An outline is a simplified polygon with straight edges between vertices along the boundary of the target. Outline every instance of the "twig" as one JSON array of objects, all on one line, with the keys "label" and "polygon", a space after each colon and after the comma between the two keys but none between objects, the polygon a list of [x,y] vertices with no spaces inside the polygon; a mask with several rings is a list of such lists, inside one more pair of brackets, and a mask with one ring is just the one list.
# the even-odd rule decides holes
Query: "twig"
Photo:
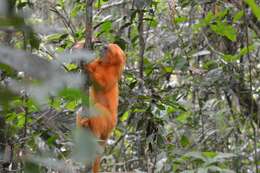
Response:
[{"label": "twig", "polygon": [[[22,139],[26,139],[27,135],[27,131],[28,119],[28,113],[29,115],[28,108],[28,97],[26,93],[25,92],[23,97],[24,107],[24,112],[25,116],[24,114],[25,117],[23,131]],[[25,145],[26,140],[24,140],[21,145],[21,147],[22,149]]]},{"label": "twig", "polygon": [[[203,32],[202,35],[203,35],[206,42],[211,51],[218,55],[220,55],[222,57],[225,55],[223,53],[216,50],[214,48],[209,42],[208,38],[207,37]],[[221,62],[226,65],[228,64],[226,61],[221,58],[217,57],[220,61]]]},{"label": "twig", "polygon": [[62,19],[63,23],[65,26],[66,27],[70,29],[72,35],[75,36],[75,32],[72,23],[71,25],[71,21],[68,19],[62,14],[54,7],[51,7],[50,10],[51,11],[55,13]]},{"label": "twig", "polygon": [[111,8],[120,6],[131,2],[130,0],[122,0],[120,1],[111,3],[104,5],[101,7],[99,9],[95,15],[96,16],[100,15],[102,12],[106,10]]},{"label": "twig", "polygon": [[108,153],[111,153],[120,141],[125,137],[126,133],[124,135],[120,136],[120,137],[111,148]]}]

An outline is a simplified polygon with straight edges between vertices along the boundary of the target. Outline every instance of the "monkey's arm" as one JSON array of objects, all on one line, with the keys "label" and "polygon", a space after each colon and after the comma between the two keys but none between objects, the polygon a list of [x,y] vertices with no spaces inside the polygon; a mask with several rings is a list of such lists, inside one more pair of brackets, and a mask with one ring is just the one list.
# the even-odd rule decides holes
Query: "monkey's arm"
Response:
[{"label": "monkey's arm", "polygon": [[101,61],[99,60],[98,60],[91,62],[92,63],[86,65],[85,68],[88,72],[89,73],[91,78],[94,83],[94,87],[98,90],[100,86],[100,89],[104,90],[108,90],[112,88],[117,83],[119,79],[119,75],[120,75],[118,71],[120,71],[117,69],[121,68],[122,65],[103,65]]}]

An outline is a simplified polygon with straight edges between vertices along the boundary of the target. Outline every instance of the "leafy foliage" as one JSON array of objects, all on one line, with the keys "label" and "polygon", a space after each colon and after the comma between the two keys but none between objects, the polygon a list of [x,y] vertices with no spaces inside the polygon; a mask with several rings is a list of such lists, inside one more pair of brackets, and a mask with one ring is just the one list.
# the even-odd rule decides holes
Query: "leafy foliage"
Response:
[{"label": "leafy foliage", "polygon": [[[0,9],[0,172],[20,170],[26,172],[79,172],[83,165],[90,164],[96,155],[103,152],[102,171],[123,172],[198,172],[202,173],[221,172],[259,172],[259,131],[260,124],[259,115],[259,63],[260,9],[258,0],[232,1],[196,1],[178,0],[174,1],[152,0],[141,0],[119,1],[98,0],[94,1],[93,20],[93,41],[98,42],[115,42],[127,53],[127,66],[120,84],[120,100],[118,116],[118,124],[104,152],[99,146],[98,141],[85,129],[75,129],[75,115],[79,107],[90,104],[83,86],[86,81],[80,69],[80,61],[88,62],[96,55],[92,52],[72,50],[74,43],[85,39],[85,1],[73,0],[44,1],[28,0],[0,0],[1,5]],[[95,47],[98,52],[100,46],[96,43]]]}]

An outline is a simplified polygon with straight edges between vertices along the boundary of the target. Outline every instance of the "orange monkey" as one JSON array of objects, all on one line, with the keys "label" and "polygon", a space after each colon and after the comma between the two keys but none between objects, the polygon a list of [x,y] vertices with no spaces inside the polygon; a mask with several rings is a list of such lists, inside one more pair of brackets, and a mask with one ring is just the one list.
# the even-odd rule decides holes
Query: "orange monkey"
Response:
[{"label": "orange monkey", "polygon": [[[89,75],[93,83],[90,88],[89,95],[94,107],[100,112],[100,115],[88,117],[89,118],[81,117],[78,113],[76,122],[78,127],[86,127],[90,129],[97,138],[101,139],[105,143],[109,136],[111,132],[115,127],[117,122],[118,102],[119,89],[118,88],[118,82],[122,74],[125,63],[126,58],[124,53],[118,45],[114,44],[110,44],[104,47],[105,51],[103,57],[96,59],[90,63],[85,65],[84,67],[86,71]],[[100,157],[97,157],[92,168],[94,173],[98,173],[100,162]],[[79,46],[75,48],[79,48]]]}]

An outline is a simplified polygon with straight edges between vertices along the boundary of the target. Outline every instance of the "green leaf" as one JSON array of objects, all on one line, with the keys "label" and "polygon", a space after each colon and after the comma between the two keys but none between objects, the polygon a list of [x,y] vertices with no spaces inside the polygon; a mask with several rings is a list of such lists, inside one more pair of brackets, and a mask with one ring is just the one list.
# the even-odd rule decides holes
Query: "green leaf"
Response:
[{"label": "green leaf", "polygon": [[36,104],[32,99],[28,99],[26,106],[28,107],[28,112],[30,113],[34,112],[39,111],[39,108]]},{"label": "green leaf", "polygon": [[135,113],[142,113],[146,111],[146,109],[139,109],[137,108],[132,111]]},{"label": "green leaf", "polygon": [[247,54],[248,53],[252,52],[254,49],[255,51],[255,49],[254,45],[250,45],[250,46],[242,48],[239,53],[240,56],[243,56]]},{"label": "green leaf", "polygon": [[228,39],[232,41],[236,41],[236,36],[237,34],[235,29],[230,25],[220,21],[218,21],[217,24],[214,24],[210,25],[210,28],[216,33],[222,36],[224,36],[228,38]]},{"label": "green leaf", "polygon": [[205,60],[203,64],[203,69],[210,70],[218,67],[218,63],[217,65],[216,61],[212,60]]},{"label": "green leaf", "polygon": [[72,63],[68,64],[66,64],[66,67],[68,71],[72,71],[77,69],[78,67],[76,64]]},{"label": "green leaf", "polygon": [[[89,105],[89,99],[88,99],[89,97],[79,89],[68,88],[64,88],[66,89],[61,90],[58,95],[58,96],[62,97],[67,100],[70,101],[80,101],[78,100],[82,101],[82,105],[85,106]],[[73,105],[68,106],[70,107],[71,109],[72,107],[69,106],[72,106]]]},{"label": "green leaf", "polygon": [[170,106],[168,106],[167,111],[167,113],[168,115],[174,112],[175,111],[174,107]]},{"label": "green leaf", "polygon": [[244,1],[248,4],[252,11],[255,16],[257,17],[258,21],[260,21],[260,7],[256,4],[255,0],[246,0]]},{"label": "green leaf", "polygon": [[105,22],[101,24],[100,28],[100,32],[109,32],[111,30],[112,26],[112,21],[108,20],[110,21],[105,21]]},{"label": "green leaf", "polygon": [[61,107],[61,99],[59,98],[53,98],[50,103],[52,104],[50,106],[58,111],[62,110],[61,109],[60,105]]},{"label": "green leaf", "polygon": [[63,89],[61,92],[60,90],[59,96],[60,96],[70,101],[77,100],[81,99],[82,94],[84,94],[78,89],[67,88]]},{"label": "green leaf", "polygon": [[14,121],[17,117],[17,114],[13,112],[11,113],[9,113],[6,115],[7,119],[6,117],[6,122],[10,122]]},{"label": "green leaf", "polygon": [[0,70],[4,72],[6,74],[4,75],[10,76],[14,76],[16,74],[14,69],[10,66],[5,64],[0,63]]},{"label": "green leaf", "polygon": [[236,55],[224,55],[223,59],[227,62],[232,62],[236,61],[240,59],[240,57]]},{"label": "green leaf", "polygon": [[238,55],[232,55],[228,54],[224,55],[223,60],[225,60],[227,62],[234,62],[238,60],[242,57],[244,56],[248,53],[252,52],[254,49],[255,51],[255,49],[254,45],[250,45],[249,47],[245,47],[240,50]]},{"label": "green leaf", "polygon": [[114,128],[113,136],[117,138],[121,137],[122,135],[122,131],[120,131],[117,127],[115,130]]},{"label": "green leaf", "polygon": [[150,20],[149,24],[152,28],[156,28],[158,24],[158,21],[153,18],[154,19]]},{"label": "green leaf", "polygon": [[58,140],[58,136],[57,135],[53,135],[47,139],[47,143],[49,146],[53,145],[56,140],[57,138]]},{"label": "green leaf", "polygon": [[120,118],[121,121],[123,122],[127,120],[129,116],[129,111],[126,111]]},{"label": "green leaf", "polygon": [[154,70],[154,66],[150,61],[148,58],[144,58],[144,67],[145,65],[144,74],[145,72],[146,76],[150,76],[148,75],[152,74],[153,70]]},{"label": "green leaf", "polygon": [[65,49],[62,47],[57,47],[56,50],[57,53],[61,53],[64,52]]},{"label": "green leaf", "polygon": [[28,39],[30,44],[32,48],[39,49],[40,44],[41,40],[40,39],[35,33],[31,32],[29,34],[29,38]]},{"label": "green leaf", "polygon": [[22,112],[18,114],[17,115],[17,121],[18,119],[17,126],[19,128],[23,128],[25,123],[25,114],[26,113]]},{"label": "green leaf", "polygon": [[211,11],[205,16],[204,21],[206,24],[210,24],[213,19],[216,17],[214,15]]},{"label": "green leaf", "polygon": [[58,0],[57,3],[57,5],[61,6],[59,7],[64,7],[65,3],[63,2],[66,0]]},{"label": "green leaf", "polygon": [[24,7],[29,3],[27,2],[21,2],[17,4],[17,8],[20,9]]},{"label": "green leaf", "polygon": [[178,122],[182,123],[186,123],[188,118],[189,118],[189,113],[187,112],[182,112],[176,119]]},{"label": "green leaf", "polygon": [[202,155],[208,158],[213,158],[219,154],[215,152],[202,152]]},{"label": "green leaf", "polygon": [[173,67],[169,66],[164,66],[163,69],[166,73],[171,73],[173,71]]},{"label": "green leaf", "polygon": [[243,18],[244,12],[242,10],[238,12],[234,15],[233,22],[234,23],[241,19],[242,16]]},{"label": "green leaf", "polygon": [[67,109],[71,111],[74,111],[76,109],[77,105],[78,105],[76,101],[71,101],[67,103],[65,107]]},{"label": "green leaf", "polygon": [[103,5],[109,1],[107,0],[100,0],[96,1],[96,3],[94,5],[95,8],[99,8]]},{"label": "green leaf", "polygon": [[0,17],[0,26],[3,27],[10,27],[8,26],[18,27],[25,26],[25,23],[23,18],[17,17],[10,17],[8,18]]},{"label": "green leaf", "polygon": [[47,39],[48,42],[58,43],[64,39],[69,35],[65,33],[66,34],[62,34],[58,33],[57,34],[53,34],[48,36]]},{"label": "green leaf", "polygon": [[182,147],[186,147],[190,145],[190,142],[187,136],[183,135],[182,134],[180,141]]},{"label": "green leaf", "polygon": [[174,22],[178,24],[178,23],[182,23],[188,21],[188,18],[184,16],[180,16],[182,17],[176,17],[174,20]]},{"label": "green leaf", "polygon": [[70,16],[72,17],[76,17],[79,11],[81,11],[83,7],[83,5],[79,3],[77,3],[71,11]]}]

